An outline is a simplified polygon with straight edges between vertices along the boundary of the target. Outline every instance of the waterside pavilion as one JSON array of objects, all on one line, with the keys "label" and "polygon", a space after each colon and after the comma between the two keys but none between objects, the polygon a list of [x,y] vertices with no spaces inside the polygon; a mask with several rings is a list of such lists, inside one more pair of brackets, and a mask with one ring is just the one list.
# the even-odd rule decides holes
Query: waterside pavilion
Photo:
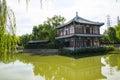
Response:
[{"label": "waterside pavilion", "polygon": [[76,13],[76,16],[74,18],[63,25],[60,25],[56,27],[56,28],[58,32],[58,37],[54,38],[57,40],[63,40],[65,46],[64,47],[69,49],[73,49],[73,50],[77,48],[82,48],[95,47],[99,47],[100,45],[100,39],[102,36],[100,33],[100,27],[105,24],[103,23],[90,21],[81,17],[78,16],[78,13]]}]

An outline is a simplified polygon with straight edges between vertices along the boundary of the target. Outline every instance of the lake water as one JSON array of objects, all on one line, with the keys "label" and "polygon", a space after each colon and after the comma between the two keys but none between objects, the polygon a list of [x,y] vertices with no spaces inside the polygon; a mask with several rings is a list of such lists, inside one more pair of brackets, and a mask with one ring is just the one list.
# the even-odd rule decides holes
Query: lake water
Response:
[{"label": "lake water", "polygon": [[76,59],[68,57],[58,56],[33,56],[25,54],[18,54],[16,55],[10,55],[6,58],[4,55],[0,60],[0,80],[120,80],[120,54],[112,54],[100,56],[87,57],[83,58]]}]

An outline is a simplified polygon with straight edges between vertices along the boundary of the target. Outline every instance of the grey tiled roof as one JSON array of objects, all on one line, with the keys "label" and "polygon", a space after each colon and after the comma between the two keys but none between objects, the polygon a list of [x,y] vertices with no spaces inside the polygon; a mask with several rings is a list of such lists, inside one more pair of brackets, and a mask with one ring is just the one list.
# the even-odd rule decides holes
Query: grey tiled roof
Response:
[{"label": "grey tiled roof", "polygon": [[78,16],[75,17],[71,20],[63,25],[60,25],[56,27],[56,29],[59,28],[63,27],[73,22],[76,22],[86,24],[90,24],[100,26],[104,25],[104,23],[96,22],[91,21]]},{"label": "grey tiled roof", "polygon": [[28,44],[35,43],[46,43],[50,41],[46,40],[31,40],[33,41],[29,41]]},{"label": "grey tiled roof", "polygon": [[102,35],[98,34],[72,34],[70,35],[60,36],[55,38],[55,39],[59,39],[68,38],[75,36],[86,37],[102,37]]}]

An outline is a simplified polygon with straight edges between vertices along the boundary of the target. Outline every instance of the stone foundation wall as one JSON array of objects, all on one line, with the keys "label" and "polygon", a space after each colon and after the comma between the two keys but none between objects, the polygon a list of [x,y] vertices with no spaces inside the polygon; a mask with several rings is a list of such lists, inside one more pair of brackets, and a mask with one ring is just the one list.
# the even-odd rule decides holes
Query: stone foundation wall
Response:
[{"label": "stone foundation wall", "polygon": [[25,49],[24,48],[23,53],[30,53],[34,54],[47,55],[54,55],[58,53],[58,49]]}]

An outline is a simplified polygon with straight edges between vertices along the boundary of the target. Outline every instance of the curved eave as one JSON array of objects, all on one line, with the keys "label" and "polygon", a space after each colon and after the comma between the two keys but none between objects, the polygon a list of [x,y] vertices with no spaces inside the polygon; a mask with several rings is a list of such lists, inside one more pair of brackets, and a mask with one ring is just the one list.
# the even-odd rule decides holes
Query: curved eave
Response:
[{"label": "curved eave", "polygon": [[84,24],[88,24],[93,25],[100,26],[104,25],[104,23],[94,22],[88,22],[80,21],[82,22],[78,21],[74,21],[76,22]]},{"label": "curved eave", "polygon": [[54,28],[58,29],[64,27],[67,25],[71,24],[71,23],[75,21],[72,20],[68,22],[63,25],[60,25]]},{"label": "curved eave", "polygon": [[59,39],[68,38],[72,37],[74,35],[67,35],[63,36],[55,37],[55,39]]},{"label": "curved eave", "polygon": [[71,34],[73,35],[68,35],[56,37],[55,39],[60,39],[69,38],[74,36],[85,37],[102,37],[103,35],[91,34]]},{"label": "curved eave", "polygon": [[87,37],[102,37],[104,35],[98,34],[74,34],[74,36]]},{"label": "curved eave", "polygon": [[66,26],[67,25],[72,24],[70,23],[75,22],[85,24],[95,25],[100,27],[101,26],[105,24],[103,23],[96,22],[88,21],[81,21],[73,19],[72,20],[63,25],[60,25],[55,28],[58,29]]},{"label": "curved eave", "polygon": [[100,26],[104,25],[104,23],[96,22],[88,20],[78,16],[77,15],[74,19],[75,21],[81,23],[85,24],[89,24],[93,25]]}]

